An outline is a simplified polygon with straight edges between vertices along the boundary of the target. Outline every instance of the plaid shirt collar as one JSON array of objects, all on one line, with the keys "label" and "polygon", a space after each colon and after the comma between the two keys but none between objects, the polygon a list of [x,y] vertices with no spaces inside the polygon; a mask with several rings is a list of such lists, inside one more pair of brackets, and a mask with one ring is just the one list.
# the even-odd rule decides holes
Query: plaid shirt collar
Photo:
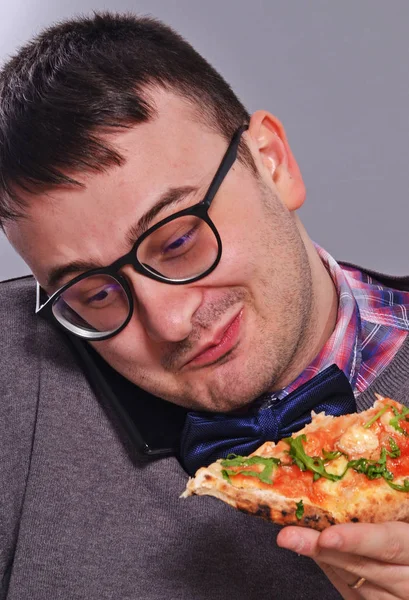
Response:
[{"label": "plaid shirt collar", "polygon": [[342,369],[349,380],[356,396],[363,392],[390,362],[404,341],[409,330],[409,293],[396,290],[383,286],[358,269],[340,265],[323,249],[316,245],[316,249],[323,263],[327,269],[336,287],[339,302],[336,326],[331,336],[314,360],[291,384],[279,392],[274,394],[274,398],[282,398],[332,364],[337,364]]}]

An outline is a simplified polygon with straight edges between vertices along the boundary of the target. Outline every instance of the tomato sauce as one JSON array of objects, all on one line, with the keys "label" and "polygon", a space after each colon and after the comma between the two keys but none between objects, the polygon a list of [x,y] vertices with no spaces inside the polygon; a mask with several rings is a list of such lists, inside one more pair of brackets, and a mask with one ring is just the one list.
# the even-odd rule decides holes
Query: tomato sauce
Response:
[{"label": "tomato sauce", "polygon": [[[249,477],[241,473],[237,475],[230,475],[230,478],[234,485],[241,487],[257,487],[258,489],[271,490],[275,491],[290,498],[308,497],[311,501],[318,505],[322,502],[327,495],[320,490],[320,486],[313,481],[313,473],[309,471],[302,471],[295,465],[289,465],[287,466],[282,466],[276,469],[273,474],[273,482],[268,484],[255,477]],[[255,470],[254,468],[244,467],[239,470]]]},{"label": "tomato sauce", "polygon": [[[231,474],[230,478],[233,484],[239,487],[248,487],[275,491],[289,498],[299,499],[301,497],[309,498],[316,505],[324,505],[331,494],[323,490],[323,483],[329,480],[325,478],[321,478],[314,482],[314,473],[308,470],[302,472],[297,465],[291,463],[292,459],[288,454],[289,447],[287,443],[281,441],[275,448],[275,454],[281,455],[283,463],[278,467],[273,469],[271,484],[261,481],[258,477],[248,476],[243,473],[236,475]],[[389,441],[391,437],[400,449],[400,456],[396,458],[387,457],[386,466],[396,479],[409,477],[409,422],[403,419],[398,424],[408,435],[392,431],[390,424],[384,424],[379,420],[373,423],[371,429],[377,436],[379,440],[379,446],[368,454],[347,456],[348,460],[357,459],[364,457],[369,460],[376,461],[380,458],[382,447],[392,453],[393,449]],[[308,432],[306,441],[303,442],[304,452],[311,457],[323,457],[323,449],[328,452],[336,451],[336,443],[349,427],[359,420],[359,414],[347,415],[348,418],[327,422],[325,428],[318,429]],[[373,487],[385,485],[385,480],[381,478],[371,480],[364,474],[358,473],[350,467],[348,476],[338,482],[338,494],[342,494],[342,490],[357,490],[363,485],[362,478],[365,480],[364,487]],[[255,464],[250,466],[234,467],[231,470],[263,472],[264,465]]]}]

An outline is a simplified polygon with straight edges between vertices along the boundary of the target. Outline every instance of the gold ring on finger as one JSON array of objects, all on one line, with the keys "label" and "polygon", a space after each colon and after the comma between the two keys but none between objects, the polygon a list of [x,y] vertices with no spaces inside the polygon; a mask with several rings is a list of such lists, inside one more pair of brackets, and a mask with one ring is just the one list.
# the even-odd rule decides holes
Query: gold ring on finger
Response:
[{"label": "gold ring on finger", "polygon": [[358,589],[366,582],[366,578],[364,577],[360,577],[357,581],[352,584],[348,584],[348,588],[349,587],[352,589]]}]

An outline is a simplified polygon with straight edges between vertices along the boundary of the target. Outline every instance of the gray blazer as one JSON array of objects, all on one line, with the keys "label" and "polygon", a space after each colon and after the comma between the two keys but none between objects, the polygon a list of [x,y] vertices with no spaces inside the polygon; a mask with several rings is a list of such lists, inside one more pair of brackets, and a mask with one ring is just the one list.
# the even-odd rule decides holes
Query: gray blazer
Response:
[{"label": "gray blazer", "polygon": [[[164,458],[151,463],[141,460],[123,436],[114,415],[102,407],[59,333],[34,315],[34,285],[31,277],[0,283],[0,316],[2,325],[0,345],[0,599],[19,600],[264,600],[340,599],[339,595],[313,561],[277,547],[275,540],[279,527],[243,514],[212,498],[179,499],[188,477],[175,458]],[[409,342],[405,342],[392,363],[359,399],[359,411],[373,404],[373,391],[385,393],[407,404],[409,385]]]}]

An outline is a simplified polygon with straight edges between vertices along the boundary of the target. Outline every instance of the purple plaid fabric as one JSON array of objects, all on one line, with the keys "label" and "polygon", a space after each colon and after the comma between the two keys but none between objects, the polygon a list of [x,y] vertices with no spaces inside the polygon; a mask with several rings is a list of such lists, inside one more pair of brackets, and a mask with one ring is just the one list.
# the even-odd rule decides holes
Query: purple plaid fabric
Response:
[{"label": "purple plaid fabric", "polygon": [[276,399],[284,397],[333,363],[343,370],[354,390],[356,396],[365,390],[392,360],[404,341],[409,330],[409,293],[385,287],[365,273],[348,266],[341,266],[323,249],[316,245],[316,249],[333,280],[338,293],[339,303],[337,322],[334,332],[313,362],[288,386],[280,392],[275,394]]}]

